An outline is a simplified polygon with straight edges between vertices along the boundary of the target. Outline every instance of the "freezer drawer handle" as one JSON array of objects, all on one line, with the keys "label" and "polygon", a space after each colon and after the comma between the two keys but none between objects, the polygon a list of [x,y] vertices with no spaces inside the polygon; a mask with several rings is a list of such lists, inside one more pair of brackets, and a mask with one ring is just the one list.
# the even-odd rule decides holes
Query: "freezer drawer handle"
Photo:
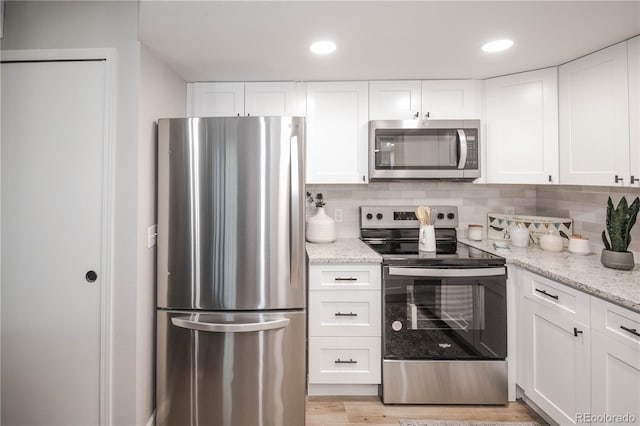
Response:
[{"label": "freezer drawer handle", "polygon": [[170,320],[175,326],[187,329],[211,332],[229,332],[233,333],[238,332],[253,332],[277,329],[286,327],[290,321],[288,318],[284,318],[266,322],[246,323],[228,324],[230,323],[213,323],[194,321],[189,319],[189,317],[175,317]]},{"label": "freezer drawer handle", "polygon": [[352,313],[354,312],[346,313],[338,312],[334,314],[334,316],[339,317],[356,317],[359,315],[356,313]]},{"label": "freezer drawer handle", "polygon": [[342,360],[338,358],[336,361],[333,362],[336,364],[357,364],[357,361],[351,360],[353,359],[346,360]]},{"label": "freezer drawer handle", "polygon": [[637,329],[633,329],[625,327],[626,326],[621,325],[620,328],[636,336],[640,337],[640,333],[637,332]]}]

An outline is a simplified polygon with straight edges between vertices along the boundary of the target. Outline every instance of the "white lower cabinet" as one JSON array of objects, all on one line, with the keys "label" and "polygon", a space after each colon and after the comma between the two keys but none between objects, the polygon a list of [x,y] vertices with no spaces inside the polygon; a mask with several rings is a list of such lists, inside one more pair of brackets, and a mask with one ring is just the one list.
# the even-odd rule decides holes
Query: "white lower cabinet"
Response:
[{"label": "white lower cabinet", "polygon": [[561,425],[580,424],[637,424],[640,420],[640,314],[605,301],[572,288],[524,270],[519,270],[519,283],[517,353],[518,360],[517,383],[524,393],[525,400],[532,403],[551,419]]},{"label": "white lower cabinet", "polygon": [[309,301],[308,305],[309,325],[308,355],[309,359],[309,374],[308,378],[310,395],[332,395],[377,394],[377,386],[381,381],[381,269],[379,264],[331,264],[313,265],[309,265]]},{"label": "white lower cabinet", "polygon": [[591,361],[591,415],[599,417],[593,419],[593,423],[612,425],[625,424],[640,424],[640,314],[606,302],[596,298],[592,298],[591,310],[592,332]]}]

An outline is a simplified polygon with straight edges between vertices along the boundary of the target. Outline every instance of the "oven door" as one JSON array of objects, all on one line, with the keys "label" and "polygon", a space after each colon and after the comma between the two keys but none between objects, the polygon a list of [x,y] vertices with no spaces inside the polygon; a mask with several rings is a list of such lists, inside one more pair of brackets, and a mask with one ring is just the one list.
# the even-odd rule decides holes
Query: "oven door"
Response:
[{"label": "oven door", "polygon": [[385,360],[417,360],[422,359],[445,360],[493,360],[506,358],[506,278],[505,267],[473,268],[433,268],[384,266],[383,352]]}]

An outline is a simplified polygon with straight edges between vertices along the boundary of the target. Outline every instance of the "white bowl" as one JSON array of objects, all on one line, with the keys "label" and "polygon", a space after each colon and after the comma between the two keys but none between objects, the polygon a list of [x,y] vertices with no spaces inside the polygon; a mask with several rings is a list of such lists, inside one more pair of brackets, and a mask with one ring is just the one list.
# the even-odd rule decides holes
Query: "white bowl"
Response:
[{"label": "white bowl", "polygon": [[509,231],[510,239],[513,246],[518,247],[528,247],[530,233],[528,229],[518,228],[513,227]]},{"label": "white bowl", "polygon": [[568,248],[571,253],[578,255],[585,255],[590,254],[590,244],[589,239],[581,239],[569,237],[569,243]]},{"label": "white bowl", "polygon": [[556,234],[544,234],[540,236],[539,241],[540,248],[547,251],[557,252],[561,252],[563,249],[563,238]]}]

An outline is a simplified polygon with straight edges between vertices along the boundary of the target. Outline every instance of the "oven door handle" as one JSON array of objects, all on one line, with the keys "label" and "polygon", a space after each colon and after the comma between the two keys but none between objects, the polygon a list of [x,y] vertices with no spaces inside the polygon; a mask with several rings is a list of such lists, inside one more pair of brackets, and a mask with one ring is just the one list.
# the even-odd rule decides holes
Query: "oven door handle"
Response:
[{"label": "oven door handle", "polygon": [[428,277],[433,277],[437,278],[442,277],[476,277],[499,276],[506,275],[506,267],[478,268],[465,269],[461,268],[458,269],[454,268],[415,268],[389,267],[388,272],[390,276],[405,276]]}]

